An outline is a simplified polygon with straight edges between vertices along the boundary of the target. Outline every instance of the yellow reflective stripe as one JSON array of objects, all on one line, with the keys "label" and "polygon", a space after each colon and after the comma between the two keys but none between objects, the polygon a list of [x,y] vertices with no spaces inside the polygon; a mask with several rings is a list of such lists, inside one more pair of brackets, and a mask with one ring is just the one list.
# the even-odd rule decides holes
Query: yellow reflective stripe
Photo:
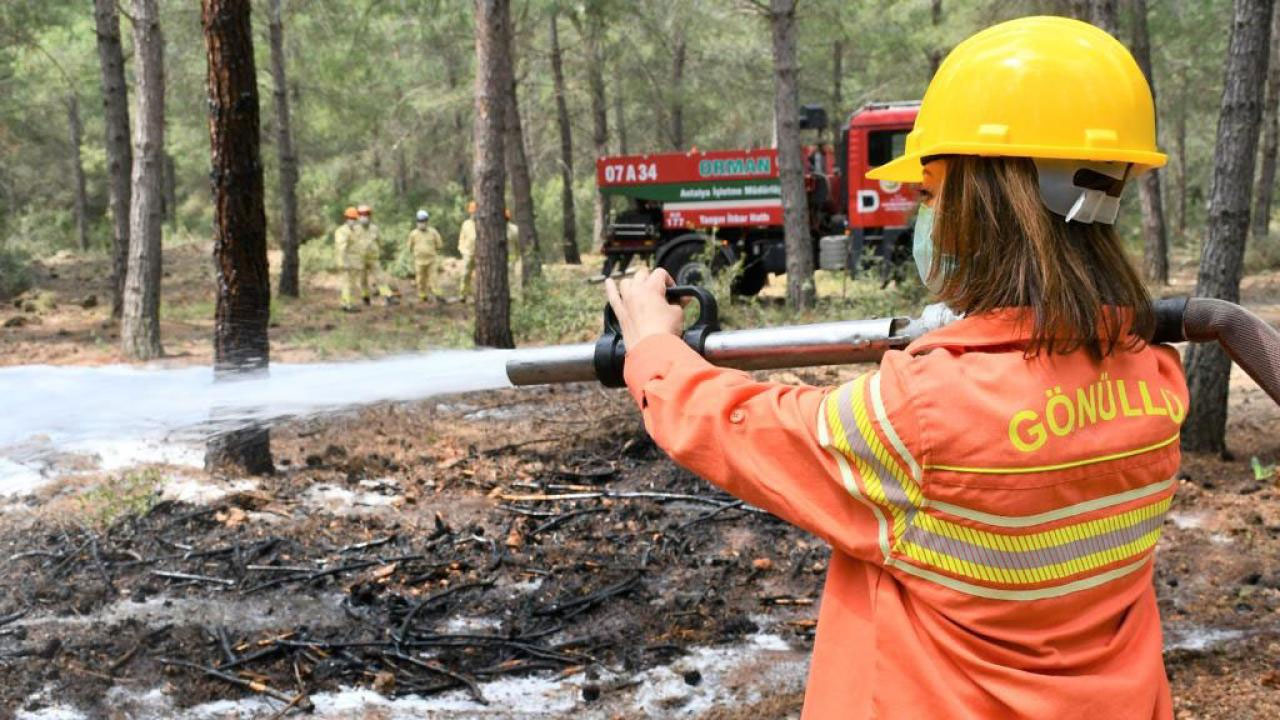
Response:
[{"label": "yellow reflective stripe", "polygon": [[836,401],[837,391],[829,394],[819,406],[817,428],[819,443],[834,459],[840,472],[843,485],[848,493],[871,510],[877,521],[878,529],[878,543],[886,566],[893,564],[889,544],[887,522],[880,508],[865,497],[859,490],[845,455],[834,447],[829,425],[837,429],[836,438],[843,438]]},{"label": "yellow reflective stripe", "polygon": [[971,528],[923,513],[915,516],[913,525],[923,530],[949,538],[992,549],[1013,552],[1026,552],[1031,550],[1058,546],[1132,526],[1167,511],[1173,498],[1168,497],[1161,500],[1120,514],[1069,525],[1042,532],[1019,535],[993,533]]},{"label": "yellow reflective stripe", "polygon": [[1132,450],[1051,465],[1019,467],[974,467],[937,464],[928,464],[923,467],[928,470],[937,470],[973,474],[989,474],[1002,475],[1009,474],[1040,473],[1068,469],[1135,456],[1163,448],[1177,441],[1180,436],[1178,432],[1171,437],[1153,444]]},{"label": "yellow reflective stripe", "polygon": [[995,588],[971,583],[907,563],[897,563],[896,567],[907,573],[959,592],[988,599],[1012,601],[1031,601],[1057,597],[1099,586],[1142,569],[1149,561],[1149,557],[1142,557],[1135,562],[1092,576],[1059,585],[1030,589],[1013,589]]},{"label": "yellow reflective stripe", "polygon": [[907,474],[885,446],[879,435],[872,426],[871,419],[865,399],[865,384],[866,376],[862,376],[857,381],[852,393],[853,414],[861,437],[872,453],[898,482],[911,505],[919,507],[923,501],[923,495],[918,485]]},{"label": "yellow reflective stripe", "polygon": [[1064,578],[1101,567],[1149,550],[1154,547],[1161,534],[1161,529],[1157,528],[1128,543],[1106,549],[1068,561],[1031,569],[994,567],[948,556],[918,545],[908,540],[898,543],[897,551],[915,562],[946,569],[949,561],[952,566],[960,568],[954,574],[1006,584],[1032,584]]},{"label": "yellow reflective stripe", "polygon": [[952,515],[1000,527],[1025,527],[1042,524],[1109,507],[1163,492],[1174,484],[1174,477],[1156,483],[1037,514],[1021,516],[1004,516],[980,511],[936,500],[930,500],[929,506]]},{"label": "yellow reflective stripe", "polygon": [[888,419],[887,412],[884,405],[881,389],[881,375],[878,371],[871,379],[871,396],[874,413],[885,435],[899,455],[908,465],[913,481],[918,484],[923,483],[923,474],[920,466],[900,438],[895,429]]}]

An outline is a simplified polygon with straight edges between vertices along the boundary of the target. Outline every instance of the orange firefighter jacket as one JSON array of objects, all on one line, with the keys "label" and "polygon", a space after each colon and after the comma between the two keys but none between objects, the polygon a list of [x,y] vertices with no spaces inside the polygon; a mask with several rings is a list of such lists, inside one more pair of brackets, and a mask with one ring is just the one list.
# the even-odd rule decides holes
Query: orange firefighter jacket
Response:
[{"label": "orange firefighter jacket", "polygon": [[1084,352],[1026,358],[1031,315],[1009,309],[966,318],[886,355],[879,368],[833,390],[755,381],[746,373],[713,367],[674,336],[650,336],[628,352],[624,376],[652,437],[676,462],[739,497],[823,538],[832,546],[806,695],[803,720],[866,718],[1063,718],[1148,720],[1173,716],[1162,658],[1162,638],[1152,581],[1153,554],[1174,490],[1179,458],[1178,433],[1189,401],[1179,358],[1171,347],[1145,347],[1095,361]]}]

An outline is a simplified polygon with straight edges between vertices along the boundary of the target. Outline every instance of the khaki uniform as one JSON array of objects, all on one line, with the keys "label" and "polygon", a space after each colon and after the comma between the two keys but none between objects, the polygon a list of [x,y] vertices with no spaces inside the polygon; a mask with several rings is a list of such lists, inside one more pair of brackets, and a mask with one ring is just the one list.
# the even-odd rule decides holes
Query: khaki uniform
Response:
[{"label": "khaki uniform", "polygon": [[341,302],[344,308],[352,307],[354,292],[360,283],[358,269],[360,265],[355,224],[350,222],[344,222],[334,231],[335,263],[342,279]]},{"label": "khaki uniform", "polygon": [[362,299],[370,299],[372,289],[376,286],[380,296],[389,297],[393,295],[388,278],[381,265],[381,252],[380,231],[377,225],[371,222],[367,225],[357,224],[353,230],[352,239],[354,246],[352,254],[356,262],[356,273]]},{"label": "khaki uniform", "polygon": [[436,268],[437,259],[443,244],[442,238],[435,228],[426,224],[420,224],[409,232],[407,243],[414,260],[416,285],[418,294],[420,300],[425,300],[432,295],[432,284]]},{"label": "khaki uniform", "polygon": [[[470,295],[472,281],[475,269],[475,255],[476,235],[474,219],[469,217],[463,223],[460,230],[458,245],[459,251],[462,256],[464,268],[463,272],[461,294],[464,298]],[[518,226],[508,221],[507,225],[508,259],[509,267],[520,259]]]}]

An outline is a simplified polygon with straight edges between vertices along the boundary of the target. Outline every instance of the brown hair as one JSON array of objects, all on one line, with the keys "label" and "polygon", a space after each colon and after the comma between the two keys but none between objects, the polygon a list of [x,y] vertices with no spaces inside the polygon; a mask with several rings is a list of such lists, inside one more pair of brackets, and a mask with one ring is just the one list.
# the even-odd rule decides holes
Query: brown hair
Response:
[{"label": "brown hair", "polygon": [[1140,347],[1153,332],[1155,321],[1149,294],[1125,252],[1112,225],[1070,222],[1048,210],[1040,197],[1036,167],[1030,159],[963,156],[948,156],[945,177],[935,204],[933,278],[943,273],[939,298],[959,313],[974,314],[1001,308],[1030,307],[1035,315],[1027,356],[1071,352],[1083,348],[1095,359]]}]

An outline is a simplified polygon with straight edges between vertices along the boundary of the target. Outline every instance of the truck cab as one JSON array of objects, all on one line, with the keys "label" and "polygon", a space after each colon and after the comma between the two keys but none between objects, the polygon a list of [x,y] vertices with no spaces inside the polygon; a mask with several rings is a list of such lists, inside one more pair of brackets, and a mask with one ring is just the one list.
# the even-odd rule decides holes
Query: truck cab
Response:
[{"label": "truck cab", "polygon": [[848,183],[845,203],[850,244],[850,270],[856,273],[878,263],[882,281],[891,280],[910,257],[914,213],[919,199],[918,187],[911,184],[871,180],[866,177],[867,172],[904,154],[906,137],[912,128],[919,108],[919,102],[870,103],[851,114],[842,132],[841,173]]}]

